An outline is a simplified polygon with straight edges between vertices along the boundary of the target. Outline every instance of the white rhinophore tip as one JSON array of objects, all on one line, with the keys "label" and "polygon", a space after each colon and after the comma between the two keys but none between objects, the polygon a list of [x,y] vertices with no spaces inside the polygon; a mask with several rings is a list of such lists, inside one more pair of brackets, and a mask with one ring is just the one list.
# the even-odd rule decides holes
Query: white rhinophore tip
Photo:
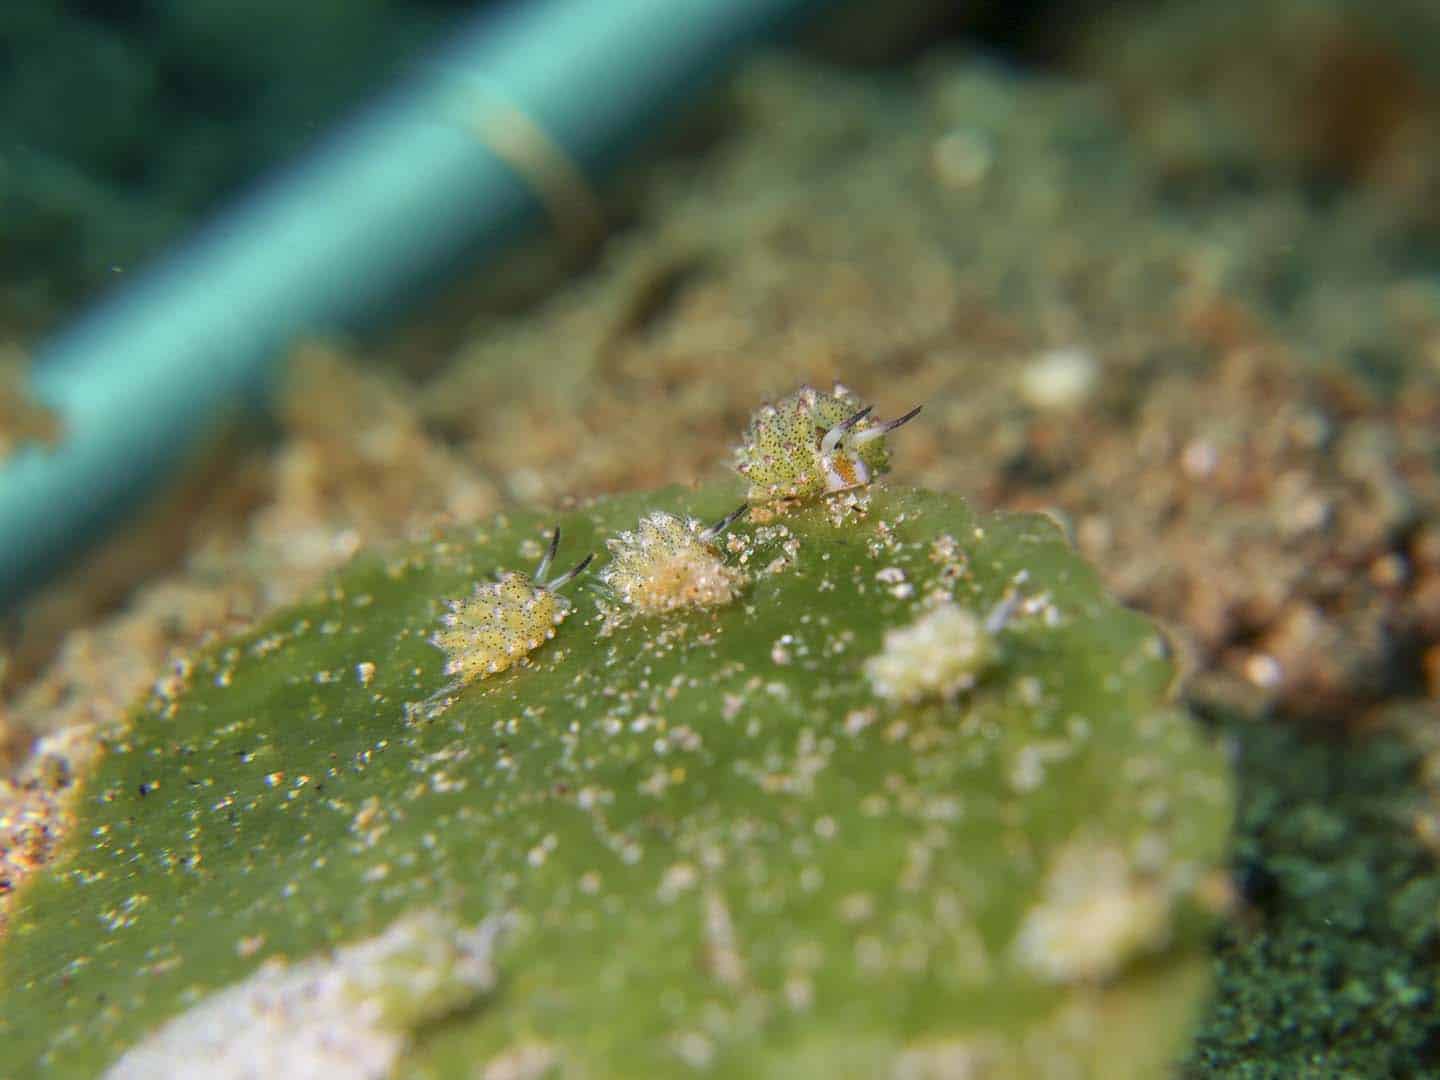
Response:
[{"label": "white rhinophore tip", "polygon": [[830,429],[823,438],[821,444],[821,453],[826,454],[832,453],[849,431],[873,410],[873,406],[866,407]]},{"label": "white rhinophore tip", "polygon": [[708,542],[721,534],[749,510],[749,505],[746,503],[741,505],[714,524],[704,529],[699,536],[699,540]]},{"label": "white rhinophore tip", "polygon": [[561,587],[571,581],[585,570],[595,557],[593,551],[569,570],[551,581],[543,583],[540,587],[548,591],[552,591]]},{"label": "white rhinophore tip", "polygon": [[908,422],[921,412],[923,405],[918,405],[912,410],[893,420],[879,424],[855,435],[850,441],[853,446],[860,446],[880,438]]},{"label": "white rhinophore tip", "polygon": [[560,539],[560,530],[557,524],[553,532],[548,548],[537,567],[532,576],[532,581],[537,585],[543,586],[544,576],[549,569],[558,550]]}]

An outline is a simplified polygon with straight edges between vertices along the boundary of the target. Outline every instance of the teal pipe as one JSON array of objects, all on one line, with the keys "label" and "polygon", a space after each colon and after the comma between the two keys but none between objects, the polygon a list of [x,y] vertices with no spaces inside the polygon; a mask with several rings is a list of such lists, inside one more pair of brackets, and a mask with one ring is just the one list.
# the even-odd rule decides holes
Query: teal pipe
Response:
[{"label": "teal pipe", "polygon": [[[256,191],[36,350],[31,392],[62,418],[66,433],[56,448],[24,447],[0,471],[0,607],[8,607],[51,576],[165,482],[226,416],[263,406],[280,360],[300,336],[372,323],[448,268],[494,251],[540,214],[545,174],[576,167],[588,178],[611,166],[663,114],[704,86],[743,47],[777,32],[827,0],[532,0],[477,19],[410,81],[332,135],[299,164]],[[517,154],[496,132],[510,132],[549,170],[513,167]]]}]

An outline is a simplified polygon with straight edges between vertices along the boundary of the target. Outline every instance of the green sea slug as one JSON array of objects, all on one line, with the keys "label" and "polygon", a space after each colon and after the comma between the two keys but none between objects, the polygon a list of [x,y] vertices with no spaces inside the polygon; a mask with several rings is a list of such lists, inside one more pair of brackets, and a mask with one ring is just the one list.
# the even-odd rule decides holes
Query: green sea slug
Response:
[{"label": "green sea slug", "polygon": [[882,422],[871,418],[872,406],[862,406],[856,395],[838,383],[830,394],[806,385],[779,402],[764,405],[753,415],[742,444],[735,451],[735,469],[749,481],[749,498],[756,502],[808,499],[869,484],[874,477],[888,470],[888,455],[884,437],[915,417],[922,410],[919,405],[894,420]]}]

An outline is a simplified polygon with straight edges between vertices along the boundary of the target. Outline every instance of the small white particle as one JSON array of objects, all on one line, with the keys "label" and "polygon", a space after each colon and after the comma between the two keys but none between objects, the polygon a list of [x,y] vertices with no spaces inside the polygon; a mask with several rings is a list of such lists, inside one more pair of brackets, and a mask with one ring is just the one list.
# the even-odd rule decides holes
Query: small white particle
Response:
[{"label": "small white particle", "polygon": [[676,1053],[687,1067],[698,1070],[707,1069],[713,1061],[715,1052],[714,1044],[707,1036],[699,1032],[689,1032],[674,1038],[673,1045]]},{"label": "small white particle", "polygon": [[695,886],[699,880],[699,874],[695,866],[689,863],[678,863],[667,868],[657,889],[657,896],[663,903],[672,903],[682,894]]},{"label": "small white particle", "polygon": [[1203,439],[1194,439],[1185,445],[1181,453],[1181,466],[1186,476],[1193,480],[1205,480],[1213,474],[1219,462],[1219,453],[1213,444]]},{"label": "small white particle", "polygon": [[1273,689],[1279,686],[1283,679],[1283,668],[1277,660],[1267,654],[1255,653],[1245,663],[1245,673],[1248,680],[1253,684],[1263,689]]},{"label": "small white particle", "polygon": [[786,1001],[791,1009],[798,1012],[808,1011],[814,1003],[814,988],[812,980],[808,977],[803,975],[793,975],[786,980],[784,990]]},{"label": "small white particle", "polygon": [[1083,347],[1071,346],[1051,350],[1041,354],[1021,371],[1019,391],[1026,402],[1037,409],[1063,411],[1074,409],[1084,404],[1093,394],[1099,379],[1099,365],[1093,353]]}]

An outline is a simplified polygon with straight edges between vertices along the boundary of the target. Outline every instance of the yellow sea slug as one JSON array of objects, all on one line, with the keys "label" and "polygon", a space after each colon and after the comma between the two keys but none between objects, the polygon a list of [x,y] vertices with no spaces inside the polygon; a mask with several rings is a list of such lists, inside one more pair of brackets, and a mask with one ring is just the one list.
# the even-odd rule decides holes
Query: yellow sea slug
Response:
[{"label": "yellow sea slug", "polygon": [[556,527],[547,550],[532,576],[513,571],[503,572],[497,581],[477,583],[470,597],[447,601],[448,610],[442,618],[443,627],[428,640],[447,654],[445,674],[457,676],[449,691],[509,669],[554,636],[571,609],[570,601],[555,591],[579,575],[592,562],[593,555],[588,555],[572,569],[551,580],[544,580],[558,549],[561,531]]}]

